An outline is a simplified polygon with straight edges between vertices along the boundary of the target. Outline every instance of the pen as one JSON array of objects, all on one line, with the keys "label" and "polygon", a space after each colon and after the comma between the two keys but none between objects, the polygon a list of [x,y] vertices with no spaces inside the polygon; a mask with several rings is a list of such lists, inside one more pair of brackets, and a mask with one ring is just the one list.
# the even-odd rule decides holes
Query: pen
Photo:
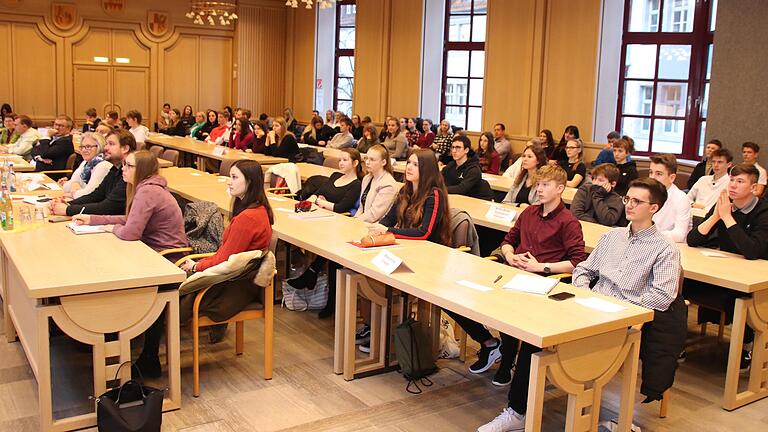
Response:
[{"label": "pen", "polygon": [[82,210],[78,213],[79,215],[82,214],[85,208],[84,206],[80,209]]},{"label": "pen", "polygon": [[500,279],[501,281],[502,275],[498,275],[496,279],[495,279],[493,283],[495,283],[493,284],[497,283]]}]

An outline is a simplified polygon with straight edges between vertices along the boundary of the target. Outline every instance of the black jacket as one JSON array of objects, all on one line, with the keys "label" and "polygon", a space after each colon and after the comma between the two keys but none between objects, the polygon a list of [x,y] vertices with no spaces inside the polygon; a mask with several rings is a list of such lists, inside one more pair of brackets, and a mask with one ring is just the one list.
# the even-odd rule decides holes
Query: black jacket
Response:
[{"label": "black jacket", "polygon": [[703,160],[695,166],[691,174],[687,183],[687,189],[691,189],[698,179],[705,175],[710,175],[711,173],[705,173],[706,165],[706,160]]},{"label": "black jacket", "polygon": [[313,138],[309,131],[303,135],[303,143],[317,146],[319,141],[324,141],[326,142],[332,138],[334,131],[335,130],[326,125],[323,125],[320,129],[316,130],[316,138]]},{"label": "black jacket", "polygon": [[619,169],[621,175],[617,184],[614,189],[616,193],[622,196],[626,195],[629,187],[629,183],[633,180],[637,179],[638,175],[637,166],[635,161],[629,161],[623,164],[617,164],[617,168]]},{"label": "black jacket", "polygon": [[125,213],[126,199],[126,185],[122,177],[122,170],[114,165],[100,185],[91,193],[71,201],[66,211],[68,216],[72,216],[79,213],[84,208],[83,213],[89,214],[106,215],[119,215]]},{"label": "black jacket", "polygon": [[602,186],[595,184],[583,184],[578,189],[571,204],[570,211],[580,220],[608,226],[626,226],[627,222],[624,216],[624,206],[622,201],[622,197],[613,191],[609,192]]},{"label": "black jacket", "polygon": [[642,367],[642,376],[641,393],[654,400],[661,400],[664,392],[672,386],[678,365],[677,360],[680,353],[684,349],[687,333],[687,308],[682,298],[678,297],[670,305],[666,311],[654,311],[654,320],[644,324],[642,328],[640,351],[640,356]]},{"label": "black jacket", "polygon": [[97,128],[101,121],[101,119],[97,117],[94,121],[94,122],[90,124],[88,123],[84,123],[82,129],[82,133],[91,132],[95,132]]},{"label": "black jacket", "polygon": [[[689,231],[687,238],[688,245],[694,247],[702,246],[709,247],[717,247],[721,250],[742,255],[747,259],[768,259],[768,202],[760,199],[750,213],[745,214],[738,210],[732,213],[737,223],[730,228],[726,228],[722,220],[718,221],[707,236],[702,235],[697,227]],[[705,220],[709,218],[716,209],[715,205],[706,215]]]},{"label": "black jacket", "polygon": [[265,154],[272,156],[285,158],[289,159],[289,162],[299,162],[301,158],[301,154],[295,137],[292,133],[288,133],[283,137],[282,141],[279,145],[275,144],[265,147]]},{"label": "black jacket", "polygon": [[180,120],[176,125],[166,128],[160,129],[160,132],[172,136],[180,136],[182,137],[187,135],[187,128],[185,124]]},{"label": "black jacket", "polygon": [[457,167],[456,161],[452,160],[442,169],[442,174],[449,194],[458,194],[486,200],[492,200],[494,195],[488,182],[482,179],[482,171],[480,163],[476,155],[471,155],[462,165]]},{"label": "black jacket", "polygon": [[35,171],[54,170],[61,170],[66,169],[66,162],[70,155],[74,153],[72,135],[68,135],[54,140],[50,138],[42,138],[32,149],[31,153],[33,160],[37,155],[42,159],[51,159],[53,163],[49,164],[37,161]]},{"label": "black jacket", "polygon": [[201,128],[197,130],[195,135],[194,138],[201,141],[204,141],[210,133],[213,128],[213,126],[210,122],[206,122]]}]

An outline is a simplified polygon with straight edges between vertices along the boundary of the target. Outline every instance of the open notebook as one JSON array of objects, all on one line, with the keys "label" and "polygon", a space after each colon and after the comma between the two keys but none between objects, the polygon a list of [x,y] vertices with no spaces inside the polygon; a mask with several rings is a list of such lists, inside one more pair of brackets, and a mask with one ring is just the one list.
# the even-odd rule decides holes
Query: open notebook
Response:
[{"label": "open notebook", "polygon": [[105,232],[103,226],[97,225],[93,226],[89,225],[79,225],[73,222],[67,224],[67,226],[71,231],[77,235],[86,234],[100,233]]}]

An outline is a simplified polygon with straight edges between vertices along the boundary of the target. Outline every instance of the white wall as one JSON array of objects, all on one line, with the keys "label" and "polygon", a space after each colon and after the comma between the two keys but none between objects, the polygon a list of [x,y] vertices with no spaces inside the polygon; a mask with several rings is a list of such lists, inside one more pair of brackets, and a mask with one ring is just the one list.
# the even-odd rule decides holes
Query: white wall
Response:
[{"label": "white wall", "polygon": [[606,136],[608,132],[613,131],[616,127],[619,74],[621,69],[621,49],[624,1],[609,1],[603,1],[603,12],[601,22],[601,33],[600,52],[598,58],[598,77],[595,106],[595,117],[592,140],[594,142],[607,142]]},{"label": "white wall", "polygon": [[323,118],[325,110],[333,108],[334,75],[336,10],[335,6],[330,8],[324,9],[317,8],[317,27],[315,54],[315,84],[318,80],[322,80],[322,90],[315,88],[315,101],[314,106],[316,110],[320,111]]},{"label": "white wall", "polygon": [[442,80],[438,78],[442,76],[443,48],[443,36],[445,21],[445,8],[446,2],[442,0],[425,0],[422,52],[422,69],[421,102],[420,113],[423,118],[428,118],[437,123],[439,122],[442,85]]}]

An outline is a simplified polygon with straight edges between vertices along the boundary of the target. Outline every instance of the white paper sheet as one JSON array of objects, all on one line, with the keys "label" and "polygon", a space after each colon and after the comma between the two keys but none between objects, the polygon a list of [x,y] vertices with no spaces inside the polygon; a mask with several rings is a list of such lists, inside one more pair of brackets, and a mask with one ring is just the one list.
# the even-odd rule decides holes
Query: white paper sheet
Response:
[{"label": "white paper sheet", "polygon": [[490,287],[465,280],[460,280],[456,283],[465,287],[485,292],[489,291],[493,291],[494,289]]},{"label": "white paper sheet", "polygon": [[586,307],[604,312],[615,313],[626,309],[626,307],[617,304],[595,297],[586,297],[584,298],[576,298],[575,302],[581,305]]},{"label": "white paper sheet", "polygon": [[558,279],[547,278],[535,275],[519,273],[502,287],[506,289],[543,295],[547,294],[559,283]]},{"label": "white paper sheet", "polygon": [[709,250],[703,250],[702,249],[701,254],[708,257],[723,258],[727,258],[728,256],[722,253],[715,251]]},{"label": "white paper sheet", "polygon": [[73,222],[71,222],[66,225],[72,232],[78,235],[85,234],[101,233],[104,232],[103,227],[98,225],[93,226],[89,225],[78,225]]}]

